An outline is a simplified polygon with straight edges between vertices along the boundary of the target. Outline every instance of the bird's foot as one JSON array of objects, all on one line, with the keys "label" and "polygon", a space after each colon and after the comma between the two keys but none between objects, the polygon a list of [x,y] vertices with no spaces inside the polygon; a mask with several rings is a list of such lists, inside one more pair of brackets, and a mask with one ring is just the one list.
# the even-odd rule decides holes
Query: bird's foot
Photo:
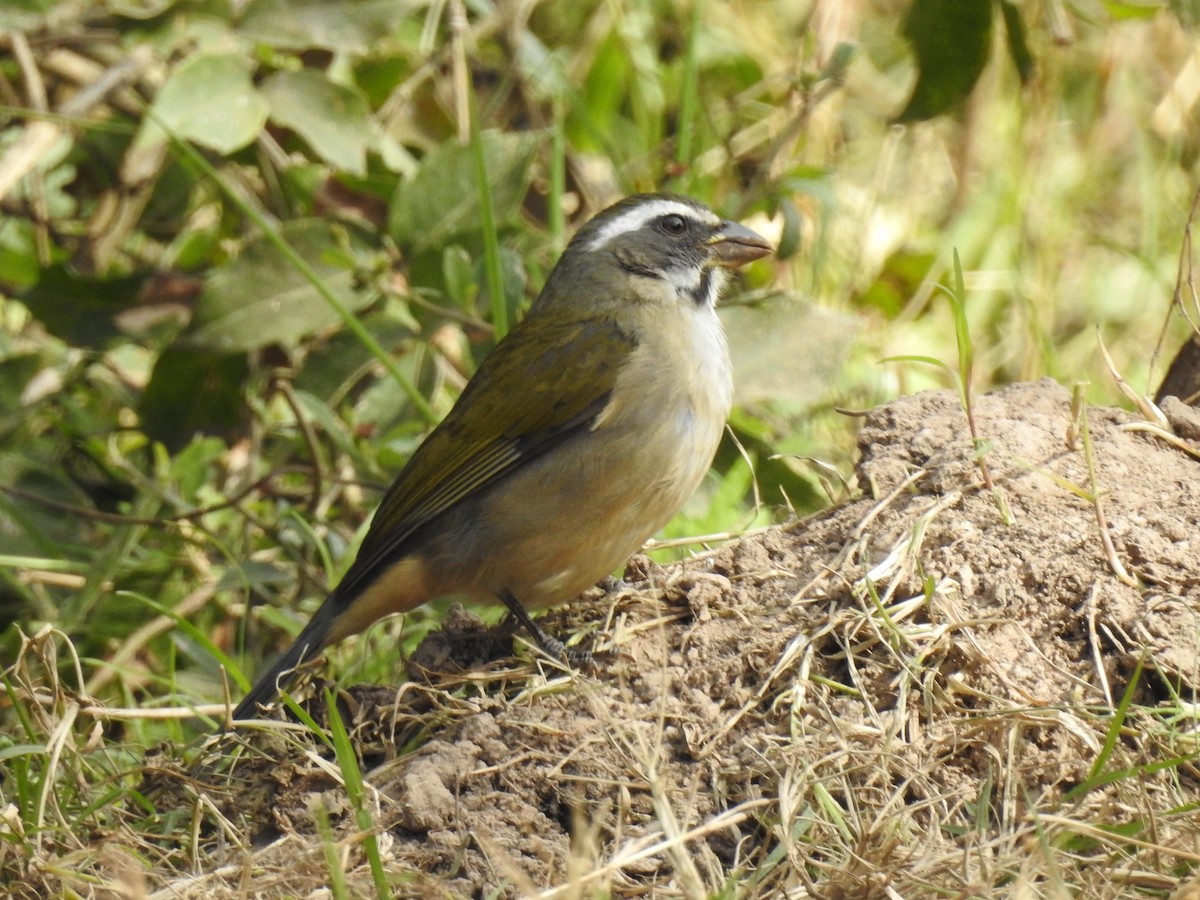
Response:
[{"label": "bird's foot", "polygon": [[593,663],[592,653],[587,649],[575,647],[569,648],[559,639],[549,634],[536,623],[516,598],[509,591],[500,593],[500,598],[513,617],[533,639],[538,648],[550,659],[560,662],[565,662],[573,668],[587,669],[592,667]]}]

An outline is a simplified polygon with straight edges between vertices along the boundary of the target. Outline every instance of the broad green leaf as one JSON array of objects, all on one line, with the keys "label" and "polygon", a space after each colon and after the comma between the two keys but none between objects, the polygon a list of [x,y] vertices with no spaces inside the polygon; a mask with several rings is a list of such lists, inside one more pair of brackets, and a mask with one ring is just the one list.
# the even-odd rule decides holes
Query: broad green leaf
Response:
[{"label": "broad green leaf", "polygon": [[10,217],[0,229],[0,274],[0,285],[6,294],[14,294],[36,285],[41,274],[41,265],[38,258],[36,247],[37,234],[32,223]]},{"label": "broad green leaf", "polygon": [[[390,214],[390,232],[394,239],[415,253],[445,246],[458,236],[479,231],[481,213],[475,165],[471,146],[449,143],[433,151],[424,158],[415,177],[399,187],[393,197]],[[500,226],[514,217],[525,194],[529,180],[529,168],[534,153],[542,138],[540,133],[505,134],[486,130],[481,136],[496,222]]]},{"label": "broad green leaf", "polygon": [[993,24],[993,0],[914,0],[903,29],[904,35],[912,45],[917,60],[918,78],[908,103],[898,117],[899,122],[921,121],[945,113],[964,100],[973,88],[987,61]]},{"label": "broad green leaf", "polygon": [[163,128],[181,138],[223,154],[231,153],[248,145],[257,138],[266,122],[268,111],[267,102],[252,85],[245,60],[235,55],[200,54],[184,62],[171,74],[151,105],[151,115],[145,119],[137,141],[138,146],[146,146],[165,139]]},{"label": "broad green leaf", "polygon": [[[342,321],[316,290],[271,243],[263,239],[250,244],[240,257],[215,271],[205,286],[186,337],[189,346],[211,348],[226,353],[255,349],[274,343],[293,346],[301,337]],[[355,273],[344,261],[344,251],[334,240],[331,227],[321,220],[302,220],[286,224],[280,230],[287,242],[303,257],[309,261],[342,303],[354,311],[368,305],[374,297],[370,292],[354,290]]]},{"label": "broad green leaf", "polygon": [[270,76],[259,86],[270,107],[271,120],[294,131],[307,142],[322,159],[339,168],[358,175],[366,174],[366,153],[374,144],[368,105],[361,93],[333,82],[316,70],[305,69],[298,71],[279,71]]},{"label": "broad green leaf", "polygon": [[137,306],[139,294],[146,276],[136,275],[107,279],[84,276],[67,266],[55,266],[45,270],[38,281],[21,299],[50,333],[75,347],[102,348],[121,333],[116,322],[117,316]]},{"label": "broad green leaf", "polygon": [[196,432],[223,435],[239,430],[244,410],[243,386],[249,370],[244,354],[223,354],[201,347],[189,346],[177,341],[165,350],[159,358],[138,405],[142,428],[149,437],[162,443],[173,453],[187,444]]},{"label": "broad green leaf", "polygon": [[422,5],[414,0],[255,0],[247,6],[238,29],[244,35],[274,47],[292,49],[316,47],[352,53],[364,53],[392,31],[415,6]]}]

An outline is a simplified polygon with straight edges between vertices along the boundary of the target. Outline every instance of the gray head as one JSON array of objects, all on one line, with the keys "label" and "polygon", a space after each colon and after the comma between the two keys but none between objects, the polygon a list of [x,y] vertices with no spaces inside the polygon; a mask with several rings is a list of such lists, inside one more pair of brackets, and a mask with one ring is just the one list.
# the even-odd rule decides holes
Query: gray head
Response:
[{"label": "gray head", "polygon": [[[695,307],[713,306],[727,271],[769,254],[772,249],[769,243],[755,232],[735,222],[723,220],[704,205],[688,197],[666,193],[633,195],[605,209],[578,231],[553,272],[537,305],[557,304],[562,296],[569,303],[611,300],[681,303]],[[579,297],[581,291],[592,296]]]}]

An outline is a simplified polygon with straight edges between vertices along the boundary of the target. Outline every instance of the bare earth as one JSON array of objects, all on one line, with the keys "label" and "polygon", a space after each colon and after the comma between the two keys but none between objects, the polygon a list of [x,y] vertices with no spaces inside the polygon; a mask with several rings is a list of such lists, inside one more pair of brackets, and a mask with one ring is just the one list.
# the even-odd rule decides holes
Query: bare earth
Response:
[{"label": "bare earth", "polygon": [[[974,462],[963,411],[952,392],[932,392],[902,399],[870,413],[860,433],[859,497],[806,521],[768,531],[673,568],[635,559],[621,592],[594,593],[543,621],[553,634],[578,633],[597,650],[594,670],[574,675],[511,652],[465,613],[457,614],[409,662],[424,677],[400,688],[358,687],[345,692],[344,712],[363,760],[367,800],[386,871],[401,874],[398,895],[418,897],[530,896],[560,886],[562,896],[962,897],[1185,896],[1200,854],[1196,689],[1200,684],[1200,461],[1157,437],[1129,429],[1130,413],[1090,408],[1090,438],[1112,547],[1127,584],[1106,557],[1082,444],[1068,445],[1070,398],[1064,387],[1044,381],[1017,385],[978,399],[977,418],[991,470],[1016,523],[1006,525]],[[241,850],[217,827],[204,840],[217,865],[198,877],[165,877],[150,889],[165,897],[306,896],[327,882],[329,868],[314,812],[324,806],[352,896],[374,896],[358,823],[324,748],[304,735],[284,741],[257,731],[229,775],[214,779],[210,797],[249,847]]]}]

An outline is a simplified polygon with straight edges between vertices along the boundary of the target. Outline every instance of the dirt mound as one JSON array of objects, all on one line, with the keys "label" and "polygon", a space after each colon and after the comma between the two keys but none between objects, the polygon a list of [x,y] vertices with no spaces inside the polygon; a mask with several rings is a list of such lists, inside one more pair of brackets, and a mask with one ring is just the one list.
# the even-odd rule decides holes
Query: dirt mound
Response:
[{"label": "dirt mound", "polygon": [[[583,675],[488,658],[469,617],[459,616],[423,655],[451,668],[456,647],[471,647],[464,673],[398,689],[351,688],[345,710],[366,769],[366,805],[399,896],[526,896],[560,885],[565,895],[904,897],[1057,895],[1063,883],[1089,897],[1127,896],[1134,887],[1167,893],[1200,858],[1195,691],[1200,682],[1200,461],[1156,437],[1128,428],[1132,417],[1118,410],[1090,409],[1086,438],[1075,438],[1068,392],[1047,380],[979,398],[977,416],[989,466],[1014,521],[1006,525],[997,499],[981,487],[963,412],[952,392],[931,392],[896,401],[869,414],[861,430],[860,498],[787,528],[773,529],[673,568],[636,560],[623,591],[592,596],[544,620],[553,633],[581,630],[596,642],[598,669]],[[229,869],[167,887],[173,897],[303,892],[329,876],[314,809],[327,810],[352,892],[373,893],[356,820],[332,769],[295,745],[248,756],[232,770],[236,782],[259,787],[219,798],[218,806],[259,845],[252,853],[228,848]],[[1113,550],[1107,553],[1093,498],[1100,495]]]}]

